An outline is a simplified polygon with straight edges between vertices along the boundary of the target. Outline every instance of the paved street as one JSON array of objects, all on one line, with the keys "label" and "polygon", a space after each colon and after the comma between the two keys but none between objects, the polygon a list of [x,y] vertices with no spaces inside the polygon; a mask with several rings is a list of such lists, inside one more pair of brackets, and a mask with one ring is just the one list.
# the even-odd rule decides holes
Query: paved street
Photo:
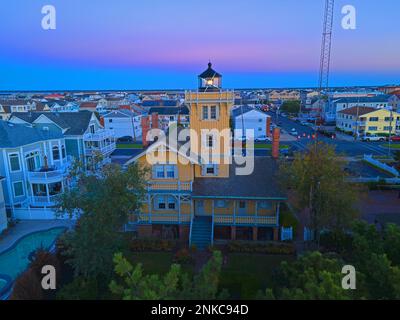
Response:
[{"label": "paved street", "polygon": [[[388,149],[381,147],[382,143],[376,142],[372,142],[352,141],[348,139],[344,140],[340,139],[332,139],[325,136],[319,135],[319,140],[335,146],[336,146],[336,151],[343,154],[347,156],[354,156],[367,154],[378,155],[388,155]],[[315,132],[311,127],[305,126],[288,118],[280,116],[277,118],[275,113],[269,112],[268,114],[273,117],[271,118],[274,124],[278,118],[277,122],[281,124],[279,127],[288,132],[295,128],[301,137],[306,133],[306,136],[311,136]],[[308,144],[313,143],[313,140],[310,138],[301,138],[299,140],[285,143],[293,146],[298,151],[305,150]]]}]

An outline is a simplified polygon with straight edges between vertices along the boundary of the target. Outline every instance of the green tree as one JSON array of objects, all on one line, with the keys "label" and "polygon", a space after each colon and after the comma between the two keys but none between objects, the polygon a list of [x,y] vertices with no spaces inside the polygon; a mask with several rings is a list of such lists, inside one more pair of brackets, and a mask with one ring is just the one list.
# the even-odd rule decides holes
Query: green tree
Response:
[{"label": "green tree", "polygon": [[286,112],[292,114],[298,114],[300,111],[300,101],[298,100],[288,100],[290,101],[285,101],[282,105],[280,109],[281,111]]},{"label": "green tree", "polygon": [[192,280],[186,273],[182,272],[180,264],[173,264],[167,274],[161,276],[156,274],[150,275],[146,275],[140,263],[133,267],[132,264],[119,253],[114,256],[115,272],[119,279],[118,281],[114,280],[110,282],[110,289],[112,293],[125,300],[163,300],[186,299],[215,299],[222,296],[218,294],[218,289],[219,279],[222,262],[222,256],[219,251],[215,251],[212,257],[201,270]]},{"label": "green tree", "polygon": [[346,181],[347,175],[343,168],[345,163],[336,155],[333,147],[321,142],[319,142],[314,145],[309,145],[307,151],[303,153],[296,153],[294,161],[284,162],[281,166],[281,171],[285,185],[294,191],[295,199],[294,205],[300,210],[308,209],[309,211],[311,228],[315,231],[317,243],[319,243],[320,230],[324,229],[328,229],[334,232],[340,232],[349,227],[358,214],[354,207],[354,203],[358,197],[358,188]]},{"label": "green tree", "polygon": [[66,234],[63,240],[66,248],[67,262],[71,264],[76,276],[90,277],[95,278],[108,277],[112,274],[113,264],[113,254],[122,249],[124,237],[121,231],[124,225],[128,220],[129,214],[140,208],[142,197],[144,193],[143,171],[135,165],[129,166],[126,171],[115,165],[109,165],[93,174],[88,174],[83,170],[77,170],[77,182],[76,186],[66,191],[59,200],[59,214],[79,218],[75,230]]}]

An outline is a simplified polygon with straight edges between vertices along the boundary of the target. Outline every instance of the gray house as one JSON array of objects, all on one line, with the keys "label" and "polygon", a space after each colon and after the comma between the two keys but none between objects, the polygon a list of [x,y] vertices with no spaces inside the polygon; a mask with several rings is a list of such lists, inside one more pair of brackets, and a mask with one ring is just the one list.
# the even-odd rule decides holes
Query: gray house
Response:
[{"label": "gray house", "polygon": [[66,143],[65,139],[61,133],[34,127],[28,124],[17,124],[9,122],[0,121],[0,176],[5,177],[5,179],[1,181],[4,192],[4,200],[5,206],[9,208],[39,207],[50,207],[54,205],[55,197],[63,191],[67,184],[67,172],[69,161],[66,151]]},{"label": "gray house", "polygon": [[10,118],[11,123],[30,124],[36,128],[53,133],[62,135],[65,139],[66,151],[68,155],[78,159],[82,159],[86,165],[92,160],[94,155],[99,154],[103,155],[103,162],[106,163],[110,162],[110,156],[116,147],[114,133],[110,130],[105,130],[94,112],[86,111],[78,112],[62,112],[58,113],[44,112],[13,113]]}]

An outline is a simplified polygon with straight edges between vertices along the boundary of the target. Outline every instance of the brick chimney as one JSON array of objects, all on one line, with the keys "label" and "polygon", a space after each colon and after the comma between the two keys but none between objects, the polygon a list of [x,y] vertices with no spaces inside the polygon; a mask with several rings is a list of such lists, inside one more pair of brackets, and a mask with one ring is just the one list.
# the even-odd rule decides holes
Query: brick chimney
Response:
[{"label": "brick chimney", "polygon": [[266,135],[267,137],[271,137],[271,130],[270,132],[271,126],[271,117],[267,117],[266,120]]},{"label": "brick chimney", "polygon": [[141,120],[142,134],[142,139],[143,147],[147,147],[149,143],[146,139],[147,134],[150,128],[149,117],[147,116],[142,116]]},{"label": "brick chimney", "polygon": [[152,113],[151,116],[151,127],[152,129],[156,129],[159,128],[159,124],[158,113]]},{"label": "brick chimney", "polygon": [[280,129],[278,128],[274,128],[273,132],[272,147],[272,156],[274,159],[278,159],[279,158],[280,136]]},{"label": "brick chimney", "polygon": [[104,117],[100,117],[100,123],[103,128],[105,126]]}]

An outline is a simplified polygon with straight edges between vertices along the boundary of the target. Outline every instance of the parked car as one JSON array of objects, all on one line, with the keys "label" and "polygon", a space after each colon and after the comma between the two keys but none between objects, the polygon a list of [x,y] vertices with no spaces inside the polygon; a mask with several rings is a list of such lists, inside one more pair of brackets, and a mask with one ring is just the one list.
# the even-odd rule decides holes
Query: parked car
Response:
[{"label": "parked car", "polygon": [[290,134],[294,136],[298,136],[298,133],[296,129],[294,128],[292,128],[292,131],[291,129]]},{"label": "parked car", "polygon": [[381,136],[379,136],[374,134],[372,135],[367,135],[362,137],[362,141],[372,142],[374,141],[378,141],[382,142],[386,140],[385,137]]},{"label": "parked car", "polygon": [[117,143],[129,143],[134,141],[134,139],[130,136],[123,136],[125,137],[121,137],[117,139]]},{"label": "parked car", "polygon": [[271,138],[265,135],[260,135],[262,136],[259,136],[256,138],[255,139],[256,142],[264,142],[271,141]]},{"label": "parked car", "polygon": [[400,136],[392,136],[390,140],[392,142],[400,142]]}]

